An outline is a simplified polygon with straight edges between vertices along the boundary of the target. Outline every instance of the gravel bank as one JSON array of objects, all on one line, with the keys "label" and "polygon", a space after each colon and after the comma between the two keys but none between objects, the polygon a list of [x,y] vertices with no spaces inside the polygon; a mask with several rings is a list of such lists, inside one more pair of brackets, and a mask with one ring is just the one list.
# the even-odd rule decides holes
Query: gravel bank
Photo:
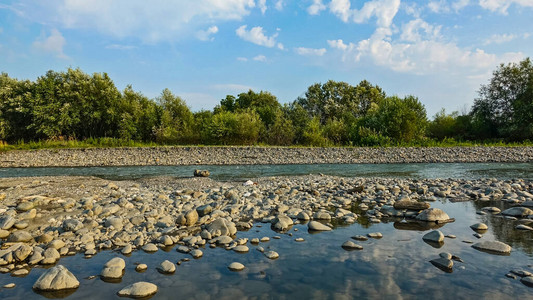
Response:
[{"label": "gravel bank", "polygon": [[363,163],[419,163],[486,162],[533,162],[533,147],[470,147],[434,148],[320,148],[253,147],[154,147],[152,148],[103,148],[18,151],[12,151],[0,153],[0,167],[47,167],[60,166],[64,167],[93,166],[132,166],[155,165],[225,165],[244,164],[248,165],[261,164],[327,164],[336,163],[340,164]]}]

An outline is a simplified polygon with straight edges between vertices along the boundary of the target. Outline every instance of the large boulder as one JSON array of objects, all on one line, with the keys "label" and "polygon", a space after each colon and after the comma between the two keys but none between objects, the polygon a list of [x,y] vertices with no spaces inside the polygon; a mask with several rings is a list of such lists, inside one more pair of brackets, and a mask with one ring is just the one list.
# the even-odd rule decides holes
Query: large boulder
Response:
[{"label": "large boulder", "polygon": [[223,218],[219,218],[207,225],[207,231],[214,237],[220,236],[223,235],[230,236],[234,235],[237,231],[235,224]]},{"label": "large boulder", "polygon": [[137,282],[127,286],[119,291],[117,294],[120,296],[134,298],[144,298],[152,295],[156,293],[158,289],[156,285],[148,282]]},{"label": "large boulder", "polygon": [[117,279],[122,278],[125,267],[125,262],[122,258],[116,257],[107,262],[104,266],[104,267],[101,273],[101,277],[104,279]]},{"label": "large boulder", "polygon": [[65,267],[61,265],[59,265],[49,269],[44,273],[40,276],[33,286],[33,289],[40,291],[55,291],[67,289],[73,289],[78,287],[80,283],[72,273]]},{"label": "large boulder", "polygon": [[416,218],[416,219],[421,221],[436,222],[443,222],[448,221],[451,219],[450,218],[445,212],[440,209],[436,208],[430,208],[422,211]]}]

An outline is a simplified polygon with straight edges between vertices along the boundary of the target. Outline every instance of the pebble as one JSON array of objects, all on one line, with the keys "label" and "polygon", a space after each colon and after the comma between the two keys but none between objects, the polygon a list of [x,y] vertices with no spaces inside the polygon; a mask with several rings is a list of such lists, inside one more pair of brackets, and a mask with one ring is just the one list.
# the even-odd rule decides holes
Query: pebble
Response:
[{"label": "pebble", "polygon": [[149,243],[145,245],[141,248],[146,252],[154,252],[158,251],[158,247],[154,244],[153,243]]},{"label": "pebble", "polygon": [[149,267],[145,264],[141,264],[143,263],[139,264],[138,264],[135,269],[138,272],[142,272],[144,271]]},{"label": "pebble", "polygon": [[162,262],[157,268],[158,271],[165,274],[171,274],[175,272],[176,268],[175,264],[169,261],[170,260],[166,260]]},{"label": "pebble", "polygon": [[244,269],[245,267],[244,265],[238,262],[232,262],[228,267],[229,270],[234,271],[240,271]]},{"label": "pebble", "polygon": [[127,286],[119,291],[118,291],[117,295],[124,297],[139,298],[143,298],[156,294],[158,289],[156,285],[148,282],[137,282]]},{"label": "pebble", "polygon": [[374,232],[372,233],[368,233],[367,236],[371,238],[378,239],[382,238],[383,237],[382,233],[378,232]]},{"label": "pebble", "polygon": [[279,254],[277,252],[273,251],[267,251],[269,252],[265,252],[264,254],[267,258],[271,259],[275,259],[279,258]]},{"label": "pebble", "polygon": [[342,248],[343,248],[347,250],[362,250],[363,248],[362,246],[358,245],[351,241],[347,241],[342,244]]},{"label": "pebble", "polygon": [[13,288],[17,285],[14,283],[10,283],[3,285],[3,288],[7,288],[8,289]]},{"label": "pebble", "polygon": [[191,253],[189,253],[193,258],[197,259],[202,257],[203,256],[203,252],[202,251],[198,249],[195,249],[189,252]]}]

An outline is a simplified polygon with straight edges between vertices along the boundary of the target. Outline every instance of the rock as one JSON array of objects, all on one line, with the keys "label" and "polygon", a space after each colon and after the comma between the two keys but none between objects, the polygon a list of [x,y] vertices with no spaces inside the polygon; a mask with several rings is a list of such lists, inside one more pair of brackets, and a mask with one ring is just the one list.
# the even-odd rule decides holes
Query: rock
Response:
[{"label": "rock", "polygon": [[38,237],[37,240],[38,242],[43,243],[48,243],[52,241],[53,240],[53,236],[47,233],[44,233]]},{"label": "rock", "polygon": [[453,267],[453,261],[449,259],[443,257],[439,257],[439,258],[431,260],[430,262],[435,266],[440,269],[446,272],[451,272]]},{"label": "rock", "polygon": [[8,242],[29,242],[33,240],[33,238],[31,234],[25,231],[19,230],[21,231],[18,231],[12,232],[8,238]]},{"label": "rock", "polygon": [[383,237],[382,233],[378,232],[373,232],[375,233],[368,233],[367,236],[371,238],[378,239],[382,238]]},{"label": "rock", "polygon": [[240,253],[244,253],[249,252],[249,248],[245,245],[239,245],[235,247],[232,249],[236,252]]},{"label": "rock", "polygon": [[117,293],[118,295],[123,297],[138,298],[143,298],[156,294],[158,289],[156,285],[148,282],[137,282],[130,285],[129,285],[122,289]]},{"label": "rock", "polygon": [[25,212],[30,210],[34,208],[34,203],[32,202],[26,201],[18,204],[16,209],[19,211]]},{"label": "rock", "polygon": [[143,250],[147,252],[154,252],[158,251],[158,249],[156,245],[152,243],[149,243],[145,245],[142,247],[142,251]]},{"label": "rock", "polygon": [[198,220],[199,216],[197,211],[195,210],[197,209],[193,209],[189,211],[184,215],[186,221],[185,224],[187,226],[191,226],[195,224]]},{"label": "rock", "polygon": [[473,248],[477,250],[493,254],[509,254],[512,250],[511,246],[508,245],[502,242],[496,241],[483,241],[472,245]]},{"label": "rock", "polygon": [[10,233],[8,230],[0,229],[0,239],[3,239],[8,237]]},{"label": "rock", "polygon": [[223,218],[219,218],[207,225],[207,231],[214,237],[223,235],[227,236],[231,236],[235,234],[237,231],[235,224]]},{"label": "rock", "polygon": [[30,254],[32,252],[33,248],[28,245],[24,244],[21,245],[21,246],[16,249],[13,253],[13,257],[18,261],[20,262],[25,260]]},{"label": "rock", "polygon": [[453,255],[451,253],[445,252],[441,252],[443,253],[439,253],[439,256],[446,259],[450,259],[448,260],[452,259]]},{"label": "rock", "polygon": [[10,283],[3,285],[3,288],[8,288],[6,289],[14,288],[16,286],[15,283]]},{"label": "rock", "polygon": [[301,238],[295,238],[294,240],[297,242],[304,242],[305,240],[306,239],[299,237]]},{"label": "rock", "polygon": [[420,202],[408,199],[403,199],[399,201],[396,201],[393,206],[393,207],[398,210],[402,209],[415,210],[422,210],[430,208],[430,204],[425,202]]},{"label": "rock", "polygon": [[65,231],[76,231],[83,228],[84,227],[83,223],[78,220],[72,219],[66,219],[68,220],[64,220],[62,226]]},{"label": "rock", "polygon": [[208,177],[210,176],[210,172],[207,170],[198,170],[198,169],[194,171],[193,175],[196,177]]},{"label": "rock", "polygon": [[519,217],[521,218],[526,217],[530,215],[533,215],[533,210],[529,208],[525,207],[512,207],[501,212],[502,214],[506,216]]},{"label": "rock", "polygon": [[121,253],[125,255],[126,255],[130,254],[133,250],[133,248],[131,244],[128,244],[122,248]]},{"label": "rock", "polygon": [[368,237],[361,235],[357,235],[350,237],[355,240],[364,241],[368,240]]},{"label": "rock", "polygon": [[477,223],[472,225],[469,227],[475,231],[483,231],[488,230],[488,226],[486,224],[482,223]]},{"label": "rock", "polygon": [[530,272],[525,270],[519,269],[513,269],[515,270],[511,270],[510,272],[518,276],[523,277],[533,276],[533,274]]},{"label": "rock", "polygon": [[289,229],[293,224],[293,222],[291,218],[285,215],[281,214],[274,219],[272,223],[275,230],[281,231],[285,231]]},{"label": "rock", "polygon": [[39,262],[42,264],[54,264],[60,259],[60,255],[58,251],[54,248],[48,248],[44,251],[43,255],[43,259]]},{"label": "rock", "polygon": [[15,224],[16,220],[11,216],[2,216],[4,217],[0,217],[0,229],[7,230],[8,230]]},{"label": "rock", "polygon": [[527,276],[525,277],[524,277],[520,279],[521,283],[529,287],[533,287],[533,276]]},{"label": "rock", "polygon": [[203,205],[196,208],[197,214],[198,212],[199,217],[202,217],[211,213],[213,209],[211,205],[205,204],[207,205]]},{"label": "rock", "polygon": [[279,258],[279,254],[277,252],[273,251],[267,251],[269,252],[265,252],[264,254],[267,258],[271,259],[275,259]]},{"label": "rock", "polygon": [[157,268],[157,270],[162,273],[169,274],[171,274],[175,272],[176,268],[175,264],[167,260],[164,260]]},{"label": "rock", "polygon": [[323,224],[319,222],[315,221],[310,221],[308,224],[308,229],[314,231],[331,231],[332,229],[330,227]]},{"label": "rock", "polygon": [[107,218],[106,217],[105,226],[106,227],[108,228],[112,226],[115,230],[119,231],[123,229],[123,221],[121,217],[112,216]]},{"label": "rock", "polygon": [[483,211],[487,211],[491,213],[498,213],[502,211],[499,208],[495,207],[483,207],[482,209]]},{"label": "rock", "polygon": [[445,212],[440,209],[436,208],[430,208],[422,211],[416,218],[417,220],[433,222],[446,221],[450,220],[450,218]]},{"label": "rock", "polygon": [[342,244],[342,248],[349,250],[359,250],[363,249],[363,247],[354,243],[355,242],[349,241],[347,241]]},{"label": "rock", "polygon": [[182,245],[181,245],[177,247],[176,250],[177,252],[184,253],[189,253],[190,251],[189,247]]},{"label": "rock", "polygon": [[11,275],[14,276],[25,276],[29,274],[29,270],[24,268],[23,269],[19,269],[12,272]]},{"label": "rock", "polygon": [[526,230],[533,231],[533,227],[528,226],[523,224],[520,224],[516,226],[515,229],[520,230]]},{"label": "rock", "polygon": [[57,239],[52,241],[46,246],[49,248],[60,249],[64,247],[66,243],[61,240]]},{"label": "rock", "polygon": [[44,272],[38,279],[33,286],[33,289],[41,291],[55,291],[67,289],[73,289],[79,287],[79,282],[76,278],[68,269],[61,265],[59,265],[51,268]]},{"label": "rock", "polygon": [[103,270],[101,272],[101,277],[105,279],[118,279],[122,277],[124,272],[125,266],[125,262],[122,258],[116,257],[107,262],[104,266]]},{"label": "rock", "polygon": [[305,212],[302,211],[298,213],[296,217],[297,217],[298,220],[301,220],[306,221],[310,219],[309,215]]},{"label": "rock", "polygon": [[240,271],[244,269],[245,267],[244,265],[238,262],[232,262],[228,267],[229,270],[234,271]]},{"label": "rock", "polygon": [[439,243],[443,243],[444,241],[444,235],[441,231],[437,230],[434,230],[428,233],[423,236],[423,240],[428,242]]},{"label": "rock", "polygon": [[203,252],[199,249],[195,249],[193,250],[189,252],[191,253],[189,253],[193,258],[197,259],[203,256]]},{"label": "rock", "polygon": [[331,216],[328,211],[322,210],[315,212],[313,216],[313,219],[318,220],[331,220]]},{"label": "rock", "polygon": [[227,236],[223,235],[225,236],[220,236],[214,239],[213,239],[216,244],[222,245],[226,245],[234,241],[233,240],[231,237]]},{"label": "rock", "polygon": [[149,267],[145,264],[141,264],[143,263],[139,264],[138,264],[135,269],[138,272],[142,272],[144,271]]}]

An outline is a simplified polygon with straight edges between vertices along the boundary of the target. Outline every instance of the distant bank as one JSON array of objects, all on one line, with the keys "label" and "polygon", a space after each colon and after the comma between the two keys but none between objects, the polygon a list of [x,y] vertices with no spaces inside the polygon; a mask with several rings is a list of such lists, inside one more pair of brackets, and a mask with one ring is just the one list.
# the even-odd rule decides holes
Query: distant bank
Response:
[{"label": "distant bank", "polygon": [[52,149],[11,151],[0,153],[0,167],[77,167],[100,166],[132,166],[155,165],[242,165],[265,164],[317,164],[326,163],[330,164],[379,163],[410,163],[475,162],[533,162],[533,147],[432,147],[428,148],[408,147],[385,148],[312,148],[270,147],[152,147],[144,148],[99,148],[77,149]]}]

